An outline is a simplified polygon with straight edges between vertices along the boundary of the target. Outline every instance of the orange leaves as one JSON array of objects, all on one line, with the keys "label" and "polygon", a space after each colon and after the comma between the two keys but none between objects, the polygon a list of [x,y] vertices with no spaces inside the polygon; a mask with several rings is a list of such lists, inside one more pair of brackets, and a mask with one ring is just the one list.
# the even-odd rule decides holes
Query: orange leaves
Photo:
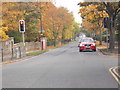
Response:
[{"label": "orange leaves", "polygon": [[[45,31],[50,33],[46,33],[46,37],[49,39],[52,39],[61,40],[63,36],[62,35],[64,27],[65,25],[68,29],[69,27],[69,25],[73,23],[73,17],[71,13],[69,13],[69,11],[63,7],[58,8],[53,5],[50,3],[49,2],[49,6],[48,11],[47,9],[45,13],[44,11],[45,16],[43,18],[43,22],[44,30],[47,30]],[[70,31],[71,32],[69,28],[68,31]],[[65,32],[63,33],[67,33],[69,32]]]},{"label": "orange leaves", "polygon": [[79,13],[80,13],[82,18],[83,18],[83,24],[82,24],[85,28],[85,29],[90,31],[93,32],[93,31],[98,34],[99,34],[100,27],[101,28],[103,28],[103,24],[102,21],[103,23],[103,18],[106,17],[108,17],[108,14],[107,13],[102,11],[98,11],[98,9],[96,8],[100,7],[100,4],[95,4],[85,5],[88,3],[84,2],[86,3],[82,3],[82,6]]},{"label": "orange leaves", "polygon": [[[73,31],[74,28],[71,26],[69,25],[72,25],[74,20],[72,13],[69,12],[66,8],[62,7],[57,7],[53,4],[49,2],[48,3],[44,2],[37,2],[39,3],[32,2],[28,3],[22,2],[20,3],[16,2],[12,3],[8,2],[10,3],[3,3],[3,21],[2,25],[8,27],[8,32],[7,32],[10,36],[14,36],[15,40],[20,39],[16,42],[19,42],[21,39],[21,37],[17,36],[20,34],[19,29],[19,25],[18,21],[24,19],[26,23],[25,24],[26,31],[25,33],[25,37],[26,41],[29,41],[34,40],[34,39],[39,37],[39,32],[41,29],[41,24],[42,26],[42,30],[46,31],[45,32],[45,36],[48,38],[46,39],[54,39],[59,40],[63,39],[63,34],[67,33],[66,35],[68,34],[67,38],[71,38],[71,36],[70,36]],[[6,34],[2,32],[0,32],[4,35]],[[14,32],[16,34],[11,34]],[[65,29],[63,28],[66,27]],[[41,23],[42,21],[42,25]],[[67,31],[64,31],[65,30]]]},{"label": "orange leaves", "polygon": [[4,41],[9,38],[8,35],[6,35],[5,31],[8,31],[8,28],[7,27],[3,27],[1,28],[0,29],[0,41]]},{"label": "orange leaves", "polygon": [[65,34],[65,39],[71,39],[72,38],[72,34],[74,33],[72,33],[75,28],[73,25],[70,25],[69,28],[66,29]]}]

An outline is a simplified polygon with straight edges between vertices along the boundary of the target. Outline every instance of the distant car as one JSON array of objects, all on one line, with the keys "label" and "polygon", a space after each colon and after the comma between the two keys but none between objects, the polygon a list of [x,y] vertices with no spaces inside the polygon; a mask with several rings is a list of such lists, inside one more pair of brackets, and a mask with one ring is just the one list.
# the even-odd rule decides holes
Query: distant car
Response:
[{"label": "distant car", "polygon": [[96,42],[95,44],[96,41],[92,39],[94,38],[89,37],[84,37],[84,39],[83,37],[79,43],[78,48],[79,46],[79,51],[81,52],[82,51],[89,50],[96,51]]}]

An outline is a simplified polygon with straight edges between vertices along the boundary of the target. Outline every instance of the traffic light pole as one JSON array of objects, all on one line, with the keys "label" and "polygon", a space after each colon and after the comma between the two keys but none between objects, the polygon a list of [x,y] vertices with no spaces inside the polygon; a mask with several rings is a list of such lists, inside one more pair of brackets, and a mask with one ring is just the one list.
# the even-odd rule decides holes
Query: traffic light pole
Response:
[{"label": "traffic light pole", "polygon": [[25,43],[24,36],[24,32],[22,32],[22,39],[23,43]]},{"label": "traffic light pole", "polygon": [[[22,43],[23,41],[22,47],[24,48],[19,47],[20,57],[22,56],[20,55],[25,56],[26,56],[26,52],[25,41],[24,37],[25,27],[25,21],[23,20],[19,20],[19,31],[21,32],[22,36]],[[21,53],[22,50],[22,55]]]},{"label": "traffic light pole", "polygon": [[24,32],[22,32],[22,39],[24,51],[23,52],[23,56],[26,56],[26,49],[24,36]]}]

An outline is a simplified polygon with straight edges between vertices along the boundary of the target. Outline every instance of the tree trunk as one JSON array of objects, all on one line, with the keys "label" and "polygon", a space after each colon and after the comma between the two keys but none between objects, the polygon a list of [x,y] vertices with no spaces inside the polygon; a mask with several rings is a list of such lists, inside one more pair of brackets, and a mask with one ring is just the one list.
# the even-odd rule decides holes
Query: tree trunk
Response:
[{"label": "tree trunk", "polygon": [[102,45],[102,29],[100,27],[100,44],[98,45]]},{"label": "tree trunk", "polygon": [[[120,54],[120,32],[119,32],[119,36],[118,36],[118,53]],[[119,30],[120,31],[120,30]]]},{"label": "tree trunk", "polygon": [[110,33],[109,44],[109,48],[111,52],[114,50],[115,44],[115,30],[113,17],[110,17],[110,23],[111,21],[110,26]]},{"label": "tree trunk", "polygon": [[120,55],[120,13],[118,16],[118,52]]},{"label": "tree trunk", "polygon": [[54,39],[54,47],[56,47],[56,39]]}]

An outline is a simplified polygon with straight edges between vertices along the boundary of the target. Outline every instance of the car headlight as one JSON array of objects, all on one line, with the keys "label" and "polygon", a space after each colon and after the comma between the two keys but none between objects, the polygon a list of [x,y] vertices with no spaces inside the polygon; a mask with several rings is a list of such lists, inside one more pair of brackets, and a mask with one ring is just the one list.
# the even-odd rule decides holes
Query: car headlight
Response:
[{"label": "car headlight", "polygon": [[92,46],[95,46],[95,43],[93,43]]},{"label": "car headlight", "polygon": [[80,46],[85,46],[82,44],[80,44]]}]

